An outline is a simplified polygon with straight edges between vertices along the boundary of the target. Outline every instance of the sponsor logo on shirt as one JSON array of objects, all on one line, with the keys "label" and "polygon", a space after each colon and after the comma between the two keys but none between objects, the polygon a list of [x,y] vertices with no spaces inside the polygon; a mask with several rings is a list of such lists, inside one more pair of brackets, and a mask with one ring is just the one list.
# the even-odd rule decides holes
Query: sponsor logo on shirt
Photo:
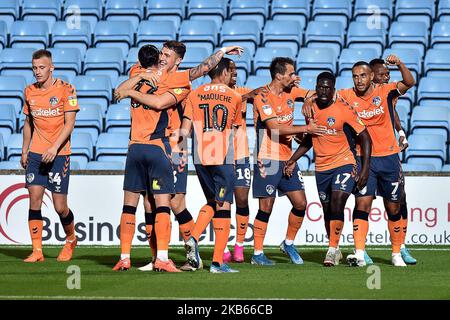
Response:
[{"label": "sponsor logo on shirt", "polygon": [[383,106],[379,107],[381,108],[377,108],[373,110],[369,111],[365,110],[361,111],[358,111],[358,116],[363,119],[369,119],[375,116],[377,116],[385,113],[384,112]]},{"label": "sponsor logo on shirt", "polygon": [[62,114],[61,109],[59,108],[54,109],[50,108],[46,109],[38,108],[40,109],[33,110],[31,111],[31,115],[35,117],[41,116],[42,117],[52,117],[57,116]]},{"label": "sponsor logo on shirt", "polygon": [[293,115],[291,112],[290,114],[279,116],[277,118],[278,122],[288,122],[293,119]]}]

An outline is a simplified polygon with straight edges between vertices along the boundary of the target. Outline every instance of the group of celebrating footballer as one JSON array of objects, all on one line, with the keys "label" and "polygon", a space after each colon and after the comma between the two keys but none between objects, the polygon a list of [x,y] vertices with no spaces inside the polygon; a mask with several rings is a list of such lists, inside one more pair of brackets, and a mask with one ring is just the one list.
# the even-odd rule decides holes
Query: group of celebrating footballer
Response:
[{"label": "group of celebrating footballer", "polygon": [[[339,242],[344,223],[345,203],[352,192],[356,198],[353,220],[355,252],[346,257],[351,266],[363,266],[373,263],[365,250],[369,214],[373,199],[378,195],[383,196],[392,244],[392,264],[399,267],[417,263],[404,246],[407,224],[407,209],[401,165],[398,153],[407,147],[407,141],[395,109],[396,100],[416,83],[406,66],[394,55],[368,62],[356,62],[352,69],[354,87],[337,91],[335,87],[336,78],[331,72],[318,74],[315,91],[301,88],[294,61],[286,57],[275,57],[270,65],[271,83],[254,90],[236,86],[237,70],[235,63],[224,54],[239,55],[244,51],[240,46],[223,47],[193,69],[179,71],[186,49],[182,42],[167,41],[160,52],[153,44],[140,47],[137,63],[131,68],[129,78],[116,88],[114,94],[116,100],[131,98],[131,119],[130,140],[125,167],[123,208],[120,223],[121,256],[113,270],[120,271],[131,269],[131,246],[135,231],[136,211],[142,194],[144,200],[146,232],[153,255],[152,262],[139,269],[171,272],[194,271],[204,267],[197,245],[201,235],[211,221],[216,235],[210,273],[238,272],[227,264],[232,261],[244,263],[244,241],[249,222],[249,206],[248,201],[251,177],[246,121],[247,103],[253,103],[254,123],[257,137],[253,175],[252,196],[259,199],[259,207],[253,224],[254,248],[250,263],[269,266],[275,263],[264,254],[263,243],[276,196],[286,195],[292,204],[285,239],[279,247],[296,264],[302,264],[303,260],[293,244],[302,224],[307,204],[302,176],[296,161],[313,147],[314,151],[316,178],[329,245],[324,261],[325,266],[336,266],[342,258]],[[36,82],[25,89],[24,113],[26,117],[23,133],[22,165],[26,170],[26,184],[30,195],[29,228],[34,250],[25,262],[43,261],[41,204],[45,189],[51,190],[55,210],[59,215],[68,239],[57,260],[70,261],[77,242],[74,229],[74,217],[66,202],[70,172],[70,135],[74,127],[76,113],[79,109],[75,89],[69,84],[52,76],[54,68],[49,50],[38,50],[33,54],[32,63]],[[187,169],[188,153],[187,138],[193,136],[192,156],[199,181],[206,199],[195,222],[186,205]],[[185,243],[187,262],[178,270],[168,254],[171,230],[170,214],[172,210]],[[232,255],[227,247],[230,231],[233,197],[236,202],[236,241]],[[295,101],[302,101],[307,125],[293,125]],[[400,82],[389,82],[389,65],[397,65],[403,77]],[[212,81],[191,91],[191,81],[208,74]],[[299,148],[292,154],[292,139],[299,143]],[[398,143],[395,134],[396,129],[400,137]]]}]

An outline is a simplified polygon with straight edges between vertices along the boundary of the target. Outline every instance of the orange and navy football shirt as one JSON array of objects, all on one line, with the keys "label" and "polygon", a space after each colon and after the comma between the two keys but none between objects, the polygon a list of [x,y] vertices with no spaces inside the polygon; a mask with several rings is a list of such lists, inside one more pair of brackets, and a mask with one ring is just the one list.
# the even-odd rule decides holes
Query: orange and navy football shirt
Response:
[{"label": "orange and navy football shirt", "polygon": [[266,120],[276,119],[279,125],[286,126],[293,126],[295,101],[298,99],[303,99],[308,95],[308,90],[296,87],[292,88],[291,92],[283,92],[279,97],[270,92],[270,89],[267,87],[267,93],[262,93],[256,96],[254,100],[254,120],[257,138],[257,144],[258,160],[267,159],[282,161],[286,161],[291,157],[292,151],[291,142],[293,137],[289,136],[284,136],[272,135],[265,125]]},{"label": "orange and navy football shirt", "polygon": [[[170,119],[174,109],[170,108],[161,111],[155,110],[149,107],[136,102],[132,101],[130,110],[131,114],[131,122],[130,143],[151,144],[157,143],[154,140],[166,137],[170,135],[169,127]],[[144,83],[140,84],[139,92],[148,94],[153,93],[156,95],[161,95],[167,92],[171,93],[174,97],[177,103],[181,102],[187,95],[190,89],[189,71],[166,73],[168,72],[157,70],[156,73],[159,77],[156,91],[148,85]],[[130,69],[130,78],[148,70],[137,64]]]},{"label": "orange and navy football shirt", "polygon": [[[44,89],[38,87],[37,83],[27,86],[24,91],[25,102],[23,110],[24,114],[30,117],[33,125],[33,130],[30,151],[36,153],[43,154],[53,145],[63,130],[66,112],[79,112],[79,107],[75,88],[70,84],[59,79],[56,79],[50,88]],[[67,141],[63,143],[58,151],[58,155],[71,155],[70,144],[70,136]]]},{"label": "orange and navy football shirt", "polygon": [[[397,88],[397,82],[385,84],[373,84],[374,88],[373,93],[367,97],[361,97],[357,96],[353,88],[340,90],[337,92],[358,114],[366,126],[372,141],[372,156],[378,157],[391,155],[399,152],[400,150],[395,136],[394,111],[395,100],[400,94]],[[361,147],[357,146],[358,155]]]},{"label": "orange and navy football shirt", "polygon": [[[247,134],[246,117],[245,118],[247,107],[247,101],[243,101],[241,106],[242,114],[242,121],[238,129],[234,138],[234,151],[235,161],[239,160],[244,159],[249,157],[249,147]],[[242,96],[252,91],[252,89],[245,87],[235,87],[234,90],[237,93]]]},{"label": "orange and navy football shirt", "polygon": [[316,171],[324,171],[350,164],[355,165],[356,161],[353,153],[350,147],[351,132],[348,127],[349,126],[358,134],[365,130],[365,126],[353,109],[339,98],[336,102],[326,108],[321,109],[315,104],[313,105],[314,117],[318,125],[327,127],[327,133],[322,136],[312,136],[312,141],[314,149]]},{"label": "orange and navy football shirt", "polygon": [[199,87],[190,94],[187,99],[184,117],[192,120],[194,131],[194,146],[196,154],[202,165],[223,165],[227,160],[231,164],[234,159],[233,153],[232,134],[233,127],[241,126],[242,120],[241,104],[242,106],[241,96],[224,84],[206,84]]}]

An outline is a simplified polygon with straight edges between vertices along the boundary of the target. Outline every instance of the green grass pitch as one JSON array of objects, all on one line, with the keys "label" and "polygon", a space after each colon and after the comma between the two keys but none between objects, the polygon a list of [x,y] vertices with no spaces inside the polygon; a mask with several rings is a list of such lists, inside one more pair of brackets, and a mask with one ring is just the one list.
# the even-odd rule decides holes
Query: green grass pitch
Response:
[{"label": "green grass pitch", "polygon": [[[0,299],[251,299],[450,299],[450,247],[411,247],[411,252],[418,260],[418,265],[402,268],[395,268],[390,265],[390,251],[388,247],[367,248],[380,272],[380,289],[367,289],[368,278],[374,275],[365,268],[351,268],[344,264],[331,268],[322,267],[322,263],[326,250],[318,247],[298,247],[306,264],[300,266],[294,265],[276,248],[265,249],[266,254],[277,262],[276,266],[270,267],[253,266],[248,263],[231,265],[241,272],[237,274],[211,274],[205,270],[194,272],[173,274],[152,272],[141,272],[137,268],[147,263],[150,249],[146,247],[134,247],[132,253],[133,268],[127,272],[113,272],[111,269],[117,261],[120,251],[118,247],[77,247],[72,262],[60,263],[55,260],[61,247],[54,246],[44,247],[45,263],[27,264],[21,261],[30,253],[30,247],[18,246],[0,246]],[[68,278],[73,274],[67,274],[67,268],[72,265],[77,265],[80,269],[80,279],[81,289],[67,289]],[[170,254],[179,267],[184,261],[184,249],[180,247],[171,249]],[[206,266],[210,265],[212,254],[212,247],[200,247],[201,254]],[[245,249],[246,261],[250,261],[251,249]],[[351,248],[343,248],[344,257],[351,252]]]}]

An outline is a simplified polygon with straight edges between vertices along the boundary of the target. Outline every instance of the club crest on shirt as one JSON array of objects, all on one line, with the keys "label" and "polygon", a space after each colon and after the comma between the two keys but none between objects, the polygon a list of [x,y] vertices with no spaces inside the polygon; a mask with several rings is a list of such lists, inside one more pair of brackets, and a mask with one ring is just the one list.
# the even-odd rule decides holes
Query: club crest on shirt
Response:
[{"label": "club crest on shirt", "polygon": [[266,192],[270,195],[272,195],[274,193],[275,189],[276,188],[272,185],[266,185]]},{"label": "club crest on shirt", "polygon": [[335,118],[333,117],[328,117],[327,122],[328,126],[331,127],[335,124]]},{"label": "club crest on shirt", "polygon": [[294,104],[293,100],[289,99],[288,98],[287,102],[286,102],[289,108],[294,108]]},{"label": "club crest on shirt", "polygon": [[262,108],[262,109],[265,115],[266,114],[268,116],[270,116],[271,115],[273,111],[272,112],[272,107],[269,105],[264,105]]},{"label": "club crest on shirt", "polygon": [[374,97],[372,101],[374,105],[378,106],[377,107],[381,105],[381,98],[379,96],[375,96],[377,97]]},{"label": "club crest on shirt", "polygon": [[55,106],[57,105],[59,101],[57,97],[55,96],[54,96],[50,98],[49,101],[51,106]]}]

